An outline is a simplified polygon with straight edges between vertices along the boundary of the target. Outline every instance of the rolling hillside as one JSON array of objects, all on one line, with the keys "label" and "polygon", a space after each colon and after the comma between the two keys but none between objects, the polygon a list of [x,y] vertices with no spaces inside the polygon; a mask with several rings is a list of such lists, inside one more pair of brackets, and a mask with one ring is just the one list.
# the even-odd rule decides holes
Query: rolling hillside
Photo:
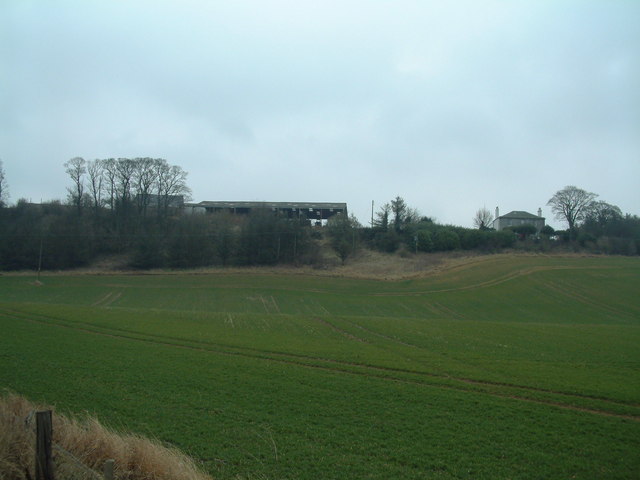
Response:
[{"label": "rolling hillside", "polygon": [[106,422],[156,436],[198,457],[216,478],[628,478],[640,469],[640,335],[640,261],[634,258],[589,258],[500,255],[483,257],[396,281],[325,276],[235,272],[195,275],[60,275],[44,277],[40,286],[27,276],[0,276],[0,385],[71,411],[91,411]]}]

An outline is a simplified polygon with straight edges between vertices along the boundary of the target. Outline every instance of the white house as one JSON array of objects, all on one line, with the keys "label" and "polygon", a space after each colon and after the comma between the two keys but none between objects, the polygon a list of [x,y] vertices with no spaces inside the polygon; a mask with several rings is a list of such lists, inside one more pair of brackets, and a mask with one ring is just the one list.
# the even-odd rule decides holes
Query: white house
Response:
[{"label": "white house", "polygon": [[517,226],[529,224],[535,226],[538,233],[540,232],[545,225],[545,219],[542,215],[541,209],[539,207],[537,216],[524,211],[512,211],[505,215],[501,216],[499,214],[499,208],[496,206],[495,218],[492,225],[495,230],[500,230],[512,226]]}]

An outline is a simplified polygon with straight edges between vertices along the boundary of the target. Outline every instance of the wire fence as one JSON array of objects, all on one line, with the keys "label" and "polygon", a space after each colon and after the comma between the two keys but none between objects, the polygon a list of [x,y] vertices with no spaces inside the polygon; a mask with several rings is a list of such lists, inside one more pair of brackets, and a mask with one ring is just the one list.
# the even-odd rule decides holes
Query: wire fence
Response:
[{"label": "wire fence", "polygon": [[[54,442],[50,445],[53,452],[53,466],[56,480],[113,480],[113,461],[108,461],[103,473],[100,473],[89,467],[80,459],[75,455]],[[34,419],[37,412],[33,409],[24,420],[25,429],[32,435],[33,444],[36,444],[38,432],[34,424]],[[38,459],[34,457],[34,464],[38,463]],[[16,420],[22,420],[16,416]]]},{"label": "wire fence", "polygon": [[74,455],[58,445],[54,444],[53,448],[56,453],[54,457],[54,466],[57,480],[108,480],[104,475],[95,471],[84,464]]}]

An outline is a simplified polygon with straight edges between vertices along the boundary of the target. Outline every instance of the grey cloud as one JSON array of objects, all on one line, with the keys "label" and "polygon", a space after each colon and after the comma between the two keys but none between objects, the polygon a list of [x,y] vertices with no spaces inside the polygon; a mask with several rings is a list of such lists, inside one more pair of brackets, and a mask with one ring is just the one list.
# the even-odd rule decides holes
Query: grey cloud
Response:
[{"label": "grey cloud", "polygon": [[[0,77],[0,150],[14,199],[47,191],[44,198],[64,197],[62,163],[72,157],[141,156],[164,157],[189,171],[195,199],[329,200],[348,201],[361,220],[368,220],[371,199],[380,204],[399,194],[424,213],[445,222],[469,225],[478,206],[534,210],[565,184],[577,184],[634,213],[640,213],[640,200],[633,179],[640,175],[640,65],[640,33],[635,24],[640,5],[632,2],[433,2],[411,1],[389,2],[257,2],[35,2],[11,0],[0,5],[0,70],[11,74]],[[57,181],[51,186],[24,171],[36,171]]]}]

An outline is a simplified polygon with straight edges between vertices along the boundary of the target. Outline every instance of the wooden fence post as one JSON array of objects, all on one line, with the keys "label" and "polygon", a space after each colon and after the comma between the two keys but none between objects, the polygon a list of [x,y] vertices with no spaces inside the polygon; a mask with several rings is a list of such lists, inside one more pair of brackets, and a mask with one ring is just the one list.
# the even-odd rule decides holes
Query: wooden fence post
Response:
[{"label": "wooden fence post", "polygon": [[37,435],[36,442],[36,480],[54,480],[54,473],[52,455],[52,410],[36,412],[36,431]]},{"label": "wooden fence post", "polygon": [[110,459],[105,461],[104,468],[104,480],[114,480],[114,464],[116,462],[112,459]]}]

